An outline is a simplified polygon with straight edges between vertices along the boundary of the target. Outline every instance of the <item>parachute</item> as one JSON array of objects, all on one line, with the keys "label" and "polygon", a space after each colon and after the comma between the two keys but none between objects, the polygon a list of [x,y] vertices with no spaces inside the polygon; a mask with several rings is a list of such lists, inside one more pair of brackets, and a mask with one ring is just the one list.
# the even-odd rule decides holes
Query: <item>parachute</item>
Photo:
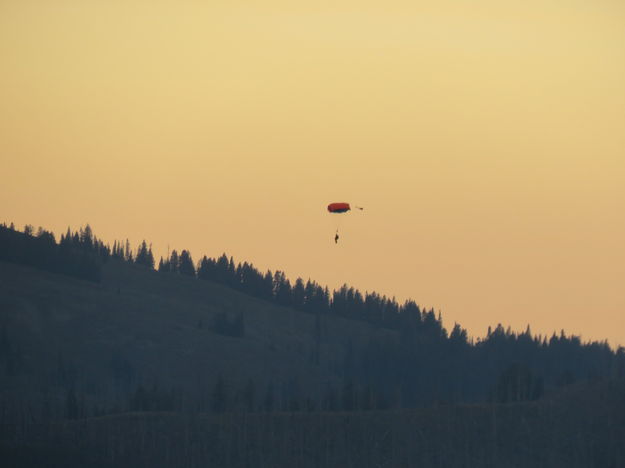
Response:
[{"label": "parachute", "polygon": [[[330,203],[327,207],[328,212],[335,214],[341,214],[349,212],[351,208],[350,204],[345,202],[333,202],[335,203]],[[337,225],[337,227],[334,239],[336,245],[338,242],[339,236],[338,232],[339,230]],[[363,207],[355,207],[356,209],[363,210]]]},{"label": "parachute", "polygon": [[337,203],[330,203],[327,208],[330,213],[344,213],[351,210],[350,204],[348,203],[341,202]]}]

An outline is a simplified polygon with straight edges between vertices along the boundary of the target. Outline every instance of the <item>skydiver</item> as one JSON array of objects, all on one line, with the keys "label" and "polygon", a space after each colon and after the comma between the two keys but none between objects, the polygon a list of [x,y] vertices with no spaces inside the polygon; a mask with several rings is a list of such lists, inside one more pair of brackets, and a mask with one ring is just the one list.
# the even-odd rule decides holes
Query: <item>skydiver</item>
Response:
[{"label": "skydiver", "polygon": [[338,232],[336,232],[334,240],[335,240],[335,244],[339,243],[338,242],[339,237]]}]

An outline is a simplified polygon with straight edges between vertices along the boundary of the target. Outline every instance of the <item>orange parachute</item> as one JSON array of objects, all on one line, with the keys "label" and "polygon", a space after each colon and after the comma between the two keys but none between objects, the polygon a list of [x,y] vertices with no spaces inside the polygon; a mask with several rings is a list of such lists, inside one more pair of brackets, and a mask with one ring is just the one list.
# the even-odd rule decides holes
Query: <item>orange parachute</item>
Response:
[{"label": "orange parachute", "polygon": [[350,203],[339,202],[337,203],[330,203],[327,208],[330,213],[344,213],[351,210]]}]

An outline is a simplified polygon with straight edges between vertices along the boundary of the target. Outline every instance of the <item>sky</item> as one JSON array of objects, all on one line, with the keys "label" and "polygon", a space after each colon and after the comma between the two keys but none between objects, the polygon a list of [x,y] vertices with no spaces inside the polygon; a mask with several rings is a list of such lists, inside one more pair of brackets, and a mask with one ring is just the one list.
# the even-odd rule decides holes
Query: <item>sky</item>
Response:
[{"label": "sky", "polygon": [[[173,249],[190,249],[195,259],[227,253],[263,269],[284,270],[289,278],[311,278],[331,288],[346,284],[440,310],[447,328],[458,322],[477,338],[497,324],[548,335],[562,329],[588,340],[608,340],[611,345],[625,345],[625,3],[615,0],[530,0],[526,2],[476,0],[287,2],[274,0],[213,2],[191,1],[0,0],[0,221],[40,225],[59,233],[89,223],[103,240],[129,239],[134,246],[146,238],[159,256]],[[366,209],[341,216],[328,214],[327,203],[345,201]],[[341,237],[336,246],[332,238],[338,226]]]}]

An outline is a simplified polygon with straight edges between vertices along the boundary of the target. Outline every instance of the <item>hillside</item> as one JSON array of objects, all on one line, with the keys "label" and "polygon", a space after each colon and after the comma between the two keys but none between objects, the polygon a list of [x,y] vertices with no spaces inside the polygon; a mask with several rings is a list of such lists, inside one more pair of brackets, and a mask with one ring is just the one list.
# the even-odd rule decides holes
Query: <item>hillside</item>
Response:
[{"label": "hillside", "polygon": [[[235,267],[223,256],[217,261],[201,260],[211,268],[207,274],[216,281],[196,277],[187,252],[190,275],[168,269],[165,273],[139,263],[141,249],[136,261],[90,253],[75,234],[75,246],[58,251],[79,268],[66,274],[53,249],[37,257],[31,247],[55,246],[53,235],[35,237],[4,229],[10,243],[0,246],[13,263],[0,262],[0,362],[7,378],[0,386],[11,414],[24,405],[33,416],[55,419],[133,410],[235,411],[243,409],[287,410],[300,408],[334,410],[413,408],[438,402],[529,401],[573,383],[625,375],[625,352],[614,352],[604,343],[581,343],[577,337],[554,336],[549,340],[528,333],[514,334],[499,326],[483,340],[471,343],[458,325],[449,335],[430,312],[424,313],[412,302],[401,308],[378,299],[382,320],[366,321],[351,309],[358,308],[358,293],[343,287],[326,306],[317,304],[314,290],[310,309],[305,295],[300,309],[280,305],[293,303],[296,292],[279,271],[273,278],[273,292],[265,300],[240,291],[233,282]],[[109,249],[96,239],[88,243],[104,253]],[[84,280],[80,265],[92,265]],[[21,258],[34,266],[18,264],[21,244]],[[330,294],[315,286],[327,298]]]},{"label": "hillside", "polygon": [[[360,347],[373,335],[382,336],[396,334],[388,330],[375,330],[369,324],[325,316],[322,326],[319,360],[323,365],[315,365],[315,316],[268,303],[211,282],[201,282],[181,276],[162,275],[144,268],[112,260],[103,266],[102,281],[97,284],[22,266],[0,262],[0,289],[1,325],[10,345],[19,350],[19,368],[14,378],[4,381],[2,391],[29,401],[57,400],[60,411],[63,406],[66,388],[71,386],[87,405],[126,407],[128,395],[140,385],[173,392],[184,408],[209,396],[219,375],[237,390],[251,379],[261,395],[269,384],[276,386],[276,398],[289,398],[294,391],[318,396],[328,384],[336,383],[339,376],[331,370],[342,365],[347,342]],[[232,318],[244,314],[245,337],[222,336],[210,329],[211,321],[221,312]],[[301,388],[284,390],[280,396],[280,387],[290,383]]]},{"label": "hillside", "polygon": [[[457,326],[449,334],[432,314],[409,302],[403,307],[374,294],[365,296],[379,315],[361,315],[367,310],[357,291],[345,287],[332,294],[312,282],[298,292],[280,272],[262,276],[249,265],[234,267],[232,260],[203,258],[196,273],[186,250],[187,274],[173,256],[154,271],[145,242],[135,257],[115,246],[113,250],[91,237],[66,235],[58,245],[49,233],[34,235],[2,228],[0,276],[0,456],[17,468],[52,466],[136,467],[253,466],[393,467],[398,466],[474,466],[617,467],[624,463],[623,445],[625,350],[612,351],[605,343],[586,343],[562,333],[549,339],[497,328],[475,343]],[[266,293],[256,295],[253,280],[243,289],[244,278],[270,279]],[[310,287],[311,295],[296,296]]]}]

